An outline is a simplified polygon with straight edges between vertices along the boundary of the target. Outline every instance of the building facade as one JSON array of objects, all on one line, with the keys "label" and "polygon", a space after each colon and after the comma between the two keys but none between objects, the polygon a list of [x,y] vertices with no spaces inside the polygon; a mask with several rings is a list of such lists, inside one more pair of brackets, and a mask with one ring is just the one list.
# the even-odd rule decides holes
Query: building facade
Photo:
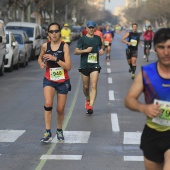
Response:
[{"label": "building facade", "polygon": [[136,7],[137,7],[143,3],[144,3],[148,0],[126,0],[126,7],[130,8],[133,7],[131,8]]},{"label": "building facade", "polygon": [[94,6],[101,11],[104,11],[105,9],[105,0],[87,0],[87,3],[92,6]]}]

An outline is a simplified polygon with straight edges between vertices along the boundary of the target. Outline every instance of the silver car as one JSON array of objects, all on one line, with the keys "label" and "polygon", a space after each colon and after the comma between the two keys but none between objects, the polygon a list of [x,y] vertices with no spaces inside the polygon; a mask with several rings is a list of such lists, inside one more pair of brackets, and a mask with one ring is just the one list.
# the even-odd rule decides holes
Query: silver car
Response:
[{"label": "silver car", "polygon": [[18,42],[16,41],[14,36],[12,32],[8,31],[4,31],[6,32],[6,52],[5,63],[4,67],[10,71],[10,72],[13,71],[13,68],[18,69],[19,69],[19,51],[20,53]]},{"label": "silver car", "polygon": [[15,38],[16,42],[17,41],[19,45],[20,54],[19,61],[21,66],[24,67],[27,65],[28,65],[28,63],[30,56],[32,48],[31,43],[32,45],[32,41],[29,40],[25,35],[25,33],[20,30],[10,30],[13,34]]},{"label": "silver car", "polygon": [[0,76],[3,76],[4,74],[4,65],[6,53],[6,39],[5,28],[4,23],[1,19],[0,21]]}]

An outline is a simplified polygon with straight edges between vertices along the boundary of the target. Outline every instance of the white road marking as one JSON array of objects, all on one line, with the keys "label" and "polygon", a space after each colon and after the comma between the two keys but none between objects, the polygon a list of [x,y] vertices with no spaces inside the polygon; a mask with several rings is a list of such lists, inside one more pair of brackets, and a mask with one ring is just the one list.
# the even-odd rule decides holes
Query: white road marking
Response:
[{"label": "white road marking", "polygon": [[107,62],[107,65],[110,65],[110,62]]},{"label": "white road marking", "polygon": [[112,84],[113,82],[112,83],[112,78],[110,77],[108,77],[108,84]]},{"label": "white road marking", "polygon": [[109,90],[109,100],[115,100],[114,93],[114,91],[113,90]]},{"label": "white road marking", "polygon": [[111,116],[112,127],[112,131],[117,132],[121,131],[120,130],[118,120],[118,118],[116,113],[112,113]]},{"label": "white road marking", "polygon": [[124,156],[124,161],[144,161],[144,157],[142,156]]},{"label": "white road marking", "polygon": [[[64,131],[63,134],[65,138],[64,143],[87,143],[90,136],[90,133],[92,132],[88,131]],[[52,141],[54,143],[62,143],[58,141],[57,142],[57,137],[55,136]]]},{"label": "white road marking", "polygon": [[47,160],[81,160],[82,159],[82,155],[42,155],[40,159]]},{"label": "white road marking", "polygon": [[111,69],[109,68],[107,68],[107,73],[111,73]]},{"label": "white road marking", "polygon": [[25,133],[26,130],[0,130],[0,142],[14,142],[24,133]]},{"label": "white road marking", "polygon": [[123,144],[140,144],[141,132],[124,132],[124,139]]}]

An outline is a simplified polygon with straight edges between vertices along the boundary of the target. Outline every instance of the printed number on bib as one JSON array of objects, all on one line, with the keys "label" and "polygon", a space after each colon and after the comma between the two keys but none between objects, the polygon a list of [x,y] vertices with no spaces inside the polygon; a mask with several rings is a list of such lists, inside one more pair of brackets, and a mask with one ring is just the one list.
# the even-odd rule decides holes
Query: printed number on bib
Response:
[{"label": "printed number on bib", "polygon": [[88,57],[88,61],[86,62],[91,63],[97,63],[97,53],[89,53]]},{"label": "printed number on bib", "polygon": [[132,46],[137,46],[137,40],[131,39],[131,41],[130,41]]},{"label": "printed number on bib", "polygon": [[63,68],[59,67],[57,68],[50,68],[50,80],[57,81],[63,79],[65,79],[64,70]]},{"label": "printed number on bib", "polygon": [[106,40],[104,43],[105,46],[108,46],[109,44],[108,40],[107,42]]},{"label": "printed number on bib", "polygon": [[163,101],[159,100],[154,100],[155,105],[156,104],[160,104],[161,105],[160,108],[162,112],[162,114],[158,117],[152,119],[152,122],[156,123],[160,125],[166,126],[170,126],[170,102]]}]

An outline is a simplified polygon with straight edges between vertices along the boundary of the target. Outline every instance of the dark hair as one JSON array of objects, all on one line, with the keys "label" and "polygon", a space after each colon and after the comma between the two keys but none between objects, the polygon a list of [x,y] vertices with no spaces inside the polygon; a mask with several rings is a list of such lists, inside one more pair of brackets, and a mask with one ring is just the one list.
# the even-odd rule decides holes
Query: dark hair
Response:
[{"label": "dark hair", "polygon": [[56,23],[53,23],[49,24],[48,28],[48,32],[51,30],[49,30],[52,25],[57,25],[60,31],[61,29],[61,28],[60,24]]},{"label": "dark hair", "polygon": [[136,23],[132,23],[132,28],[134,25],[138,26],[138,24]]},{"label": "dark hair", "polygon": [[153,39],[154,45],[155,45],[159,43],[166,42],[168,40],[170,40],[170,28],[162,28],[160,29],[155,33],[154,40]]}]

